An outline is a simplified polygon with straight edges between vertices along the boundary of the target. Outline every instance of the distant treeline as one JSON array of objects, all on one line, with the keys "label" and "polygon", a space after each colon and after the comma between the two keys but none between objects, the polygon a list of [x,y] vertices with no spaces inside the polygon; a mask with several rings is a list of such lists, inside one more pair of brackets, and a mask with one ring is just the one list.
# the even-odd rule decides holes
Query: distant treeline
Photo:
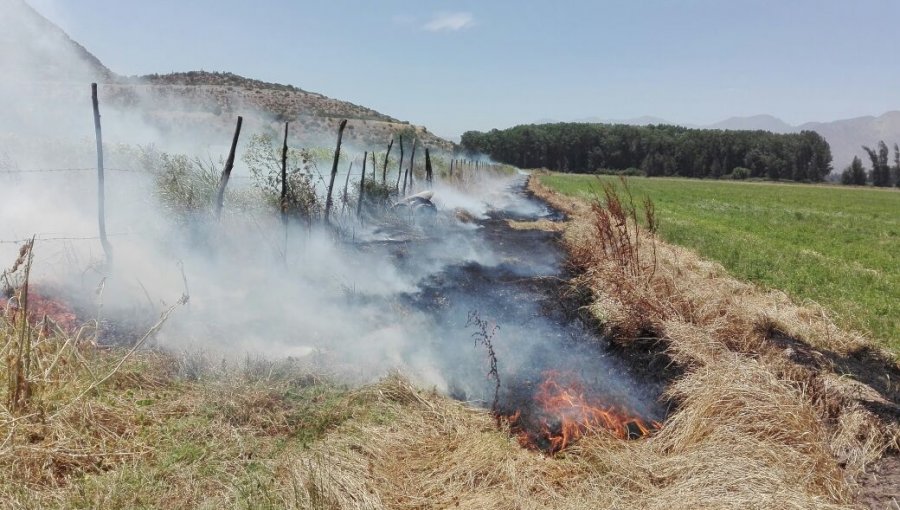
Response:
[{"label": "distant treeline", "polygon": [[841,183],[849,185],[864,185],[871,184],[877,187],[888,187],[893,186],[900,187],[900,145],[894,144],[893,166],[889,161],[889,149],[885,141],[879,141],[876,150],[867,146],[862,146],[871,161],[872,169],[867,173],[859,157],[854,157],[853,162],[841,173]]},{"label": "distant treeline", "polygon": [[638,171],[648,176],[676,176],[706,178],[759,178],[804,181],[822,181],[832,169],[832,156],[828,143],[817,132],[807,131],[796,134],[775,134],[764,131],[734,131],[695,129],[666,125],[640,126],[575,123],[557,123],[538,125],[521,125],[509,129],[486,132],[467,131],[461,138],[462,149],[470,152],[487,154],[498,161],[524,168],[546,168],[560,172],[589,173],[608,171]]}]

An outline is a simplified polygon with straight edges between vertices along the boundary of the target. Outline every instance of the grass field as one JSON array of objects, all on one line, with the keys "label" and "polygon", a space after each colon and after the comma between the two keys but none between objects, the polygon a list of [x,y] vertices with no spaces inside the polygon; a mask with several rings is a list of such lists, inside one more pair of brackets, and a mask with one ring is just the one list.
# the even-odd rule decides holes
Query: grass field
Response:
[{"label": "grass field", "polygon": [[[839,324],[860,330],[896,352],[900,352],[900,191],[772,183],[713,181],[637,177],[627,181],[637,200],[649,195],[656,204],[660,235],[666,240],[695,250],[702,256],[720,262],[735,276],[764,286],[783,290],[799,301],[812,300],[833,311]],[[619,178],[557,174],[540,177],[543,183],[565,194],[587,196],[601,189],[603,182],[616,182]]]}]

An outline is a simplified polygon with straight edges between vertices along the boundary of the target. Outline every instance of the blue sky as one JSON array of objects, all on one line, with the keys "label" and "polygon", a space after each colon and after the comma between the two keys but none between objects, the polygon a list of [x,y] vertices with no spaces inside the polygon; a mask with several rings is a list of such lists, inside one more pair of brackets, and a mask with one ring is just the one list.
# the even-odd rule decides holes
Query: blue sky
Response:
[{"label": "blue sky", "polygon": [[541,2],[537,1],[337,0],[318,2],[278,0],[28,0],[116,72],[127,74],[196,70],[229,71],[259,79],[289,84],[371,107],[398,118],[425,125],[438,134],[454,137],[466,130],[498,128],[545,119],[569,120],[586,117],[622,119],[651,115],[682,123],[705,124],[729,117],[769,113],[792,123],[879,114],[900,107],[900,0],[642,0]]}]

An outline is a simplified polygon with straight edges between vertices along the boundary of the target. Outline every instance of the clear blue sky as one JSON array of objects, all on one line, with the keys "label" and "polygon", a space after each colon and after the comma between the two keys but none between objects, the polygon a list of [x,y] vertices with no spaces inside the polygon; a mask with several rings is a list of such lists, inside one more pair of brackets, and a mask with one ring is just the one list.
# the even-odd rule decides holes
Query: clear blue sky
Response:
[{"label": "clear blue sky", "polygon": [[616,120],[650,114],[680,123],[706,124],[737,115],[772,114],[792,123],[879,114],[900,107],[900,0],[638,0],[549,2],[541,1],[334,0],[315,2],[280,0],[29,0],[32,5],[62,27],[117,73],[128,74],[195,70],[228,71],[259,79],[290,84],[371,107],[398,118],[425,125],[438,134],[455,137],[465,130],[499,128],[546,118],[565,120],[594,116]]}]

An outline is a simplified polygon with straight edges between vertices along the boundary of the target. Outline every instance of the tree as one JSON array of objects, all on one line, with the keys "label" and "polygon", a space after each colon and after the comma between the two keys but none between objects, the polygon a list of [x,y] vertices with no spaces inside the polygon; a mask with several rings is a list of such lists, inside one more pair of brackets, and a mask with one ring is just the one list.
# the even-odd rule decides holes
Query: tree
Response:
[{"label": "tree", "polygon": [[842,184],[849,185],[866,185],[866,172],[861,160],[857,157],[854,157],[852,163],[842,172],[841,179]]},{"label": "tree", "polygon": [[863,146],[871,161],[872,167],[870,174],[873,185],[879,187],[885,187],[890,186],[891,176],[891,170],[888,162],[889,154],[889,150],[884,141],[879,141],[878,147],[877,151],[866,146]]},{"label": "tree", "polygon": [[471,155],[481,153],[508,164],[529,167],[542,167],[565,172],[592,172],[602,169],[621,171],[631,168],[642,168],[647,175],[667,175],[720,178],[738,167],[748,167],[751,176],[820,182],[832,171],[832,158],[830,148],[824,138],[816,132],[806,131],[796,134],[778,134],[762,131],[728,131],[693,129],[668,125],[639,126],[578,123],[557,123],[538,125],[522,125],[503,130],[464,133],[461,140],[462,150]]},{"label": "tree", "polygon": [[894,145],[894,165],[893,169],[894,177],[894,183],[896,187],[900,187],[900,147],[896,142]]}]

